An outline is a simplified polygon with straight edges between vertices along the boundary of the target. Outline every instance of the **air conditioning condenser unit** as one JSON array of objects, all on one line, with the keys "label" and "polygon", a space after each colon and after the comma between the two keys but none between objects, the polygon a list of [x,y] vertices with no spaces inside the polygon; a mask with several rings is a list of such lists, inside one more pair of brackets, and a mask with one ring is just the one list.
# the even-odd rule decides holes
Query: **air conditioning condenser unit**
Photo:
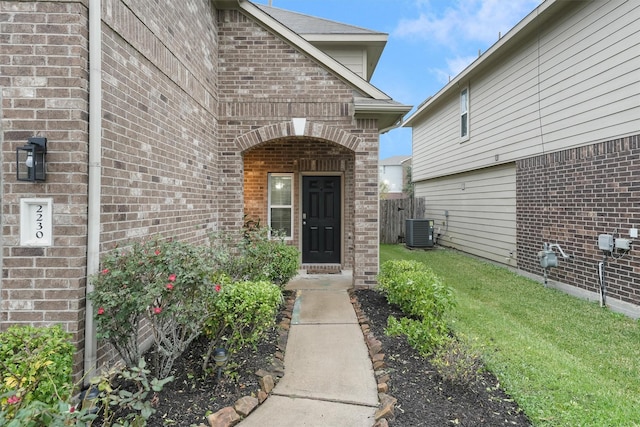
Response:
[{"label": "air conditioning condenser unit", "polygon": [[434,238],[434,220],[426,219],[406,219],[405,228],[406,241],[406,246],[410,248],[426,248],[433,247],[435,243]]}]

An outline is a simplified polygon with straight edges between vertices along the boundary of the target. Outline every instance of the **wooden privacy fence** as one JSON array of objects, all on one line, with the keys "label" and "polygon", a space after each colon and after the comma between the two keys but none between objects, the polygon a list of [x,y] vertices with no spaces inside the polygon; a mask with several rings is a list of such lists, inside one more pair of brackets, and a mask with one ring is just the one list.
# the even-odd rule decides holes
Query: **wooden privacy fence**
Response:
[{"label": "wooden privacy fence", "polygon": [[394,244],[399,243],[404,243],[405,233],[405,219],[423,219],[425,214],[425,208],[426,204],[424,198],[407,198],[405,199],[396,199],[380,200],[380,209],[379,213],[380,225],[380,243]]}]

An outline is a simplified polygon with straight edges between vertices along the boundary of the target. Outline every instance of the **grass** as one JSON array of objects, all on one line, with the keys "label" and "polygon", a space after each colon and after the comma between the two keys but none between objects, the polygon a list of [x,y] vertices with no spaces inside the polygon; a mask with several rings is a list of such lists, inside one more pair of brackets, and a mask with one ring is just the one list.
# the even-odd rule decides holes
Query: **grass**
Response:
[{"label": "grass", "polygon": [[410,259],[424,262],[454,290],[457,306],[450,315],[449,322],[455,333],[466,336],[480,347],[486,366],[498,377],[502,386],[517,402],[536,426],[640,426],[640,326],[639,322],[549,288],[501,267],[450,250],[411,251],[399,245],[381,245],[381,262],[391,259]]}]

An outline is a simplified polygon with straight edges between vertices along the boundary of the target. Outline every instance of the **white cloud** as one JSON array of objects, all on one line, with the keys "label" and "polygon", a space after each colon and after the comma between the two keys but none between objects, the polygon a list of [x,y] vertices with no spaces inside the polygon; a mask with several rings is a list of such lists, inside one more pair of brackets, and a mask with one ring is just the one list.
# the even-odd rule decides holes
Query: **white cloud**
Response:
[{"label": "white cloud", "polygon": [[476,59],[477,59],[477,56],[474,55],[470,56],[458,56],[451,58],[446,59],[447,68],[433,68],[429,70],[436,78],[437,81],[441,84],[446,84],[454,77],[462,71]]},{"label": "white cloud", "polygon": [[392,34],[396,37],[418,42],[426,46],[433,63],[437,68],[433,67],[428,70],[440,84],[445,84],[478,58],[478,51],[484,52],[498,40],[499,34],[504,35],[529,13],[543,1],[541,0],[414,0],[414,6],[417,13],[417,18],[401,20]]},{"label": "white cloud", "polygon": [[477,59],[477,56],[466,56],[462,57],[458,56],[456,57],[447,59],[448,68],[454,76],[458,74],[462,71],[475,60]]},{"label": "white cloud", "polygon": [[394,36],[418,40],[426,40],[455,49],[469,43],[486,46],[490,45],[497,41],[499,31],[503,35],[519,21],[540,4],[541,0],[465,0],[426,2],[422,0],[416,0],[416,9],[421,11],[416,19],[402,19],[393,32]]}]

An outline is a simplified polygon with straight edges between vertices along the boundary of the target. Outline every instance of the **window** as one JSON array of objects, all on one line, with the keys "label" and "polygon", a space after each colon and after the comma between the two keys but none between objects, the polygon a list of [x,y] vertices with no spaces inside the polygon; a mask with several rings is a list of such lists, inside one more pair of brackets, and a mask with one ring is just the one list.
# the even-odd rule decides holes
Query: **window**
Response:
[{"label": "window", "polygon": [[281,232],[287,241],[293,238],[293,174],[278,174],[274,173],[269,175],[268,198],[268,205],[269,209],[268,214],[268,222],[271,230]]},{"label": "window", "polygon": [[462,140],[469,140],[469,88],[464,88],[460,93],[460,136]]}]

